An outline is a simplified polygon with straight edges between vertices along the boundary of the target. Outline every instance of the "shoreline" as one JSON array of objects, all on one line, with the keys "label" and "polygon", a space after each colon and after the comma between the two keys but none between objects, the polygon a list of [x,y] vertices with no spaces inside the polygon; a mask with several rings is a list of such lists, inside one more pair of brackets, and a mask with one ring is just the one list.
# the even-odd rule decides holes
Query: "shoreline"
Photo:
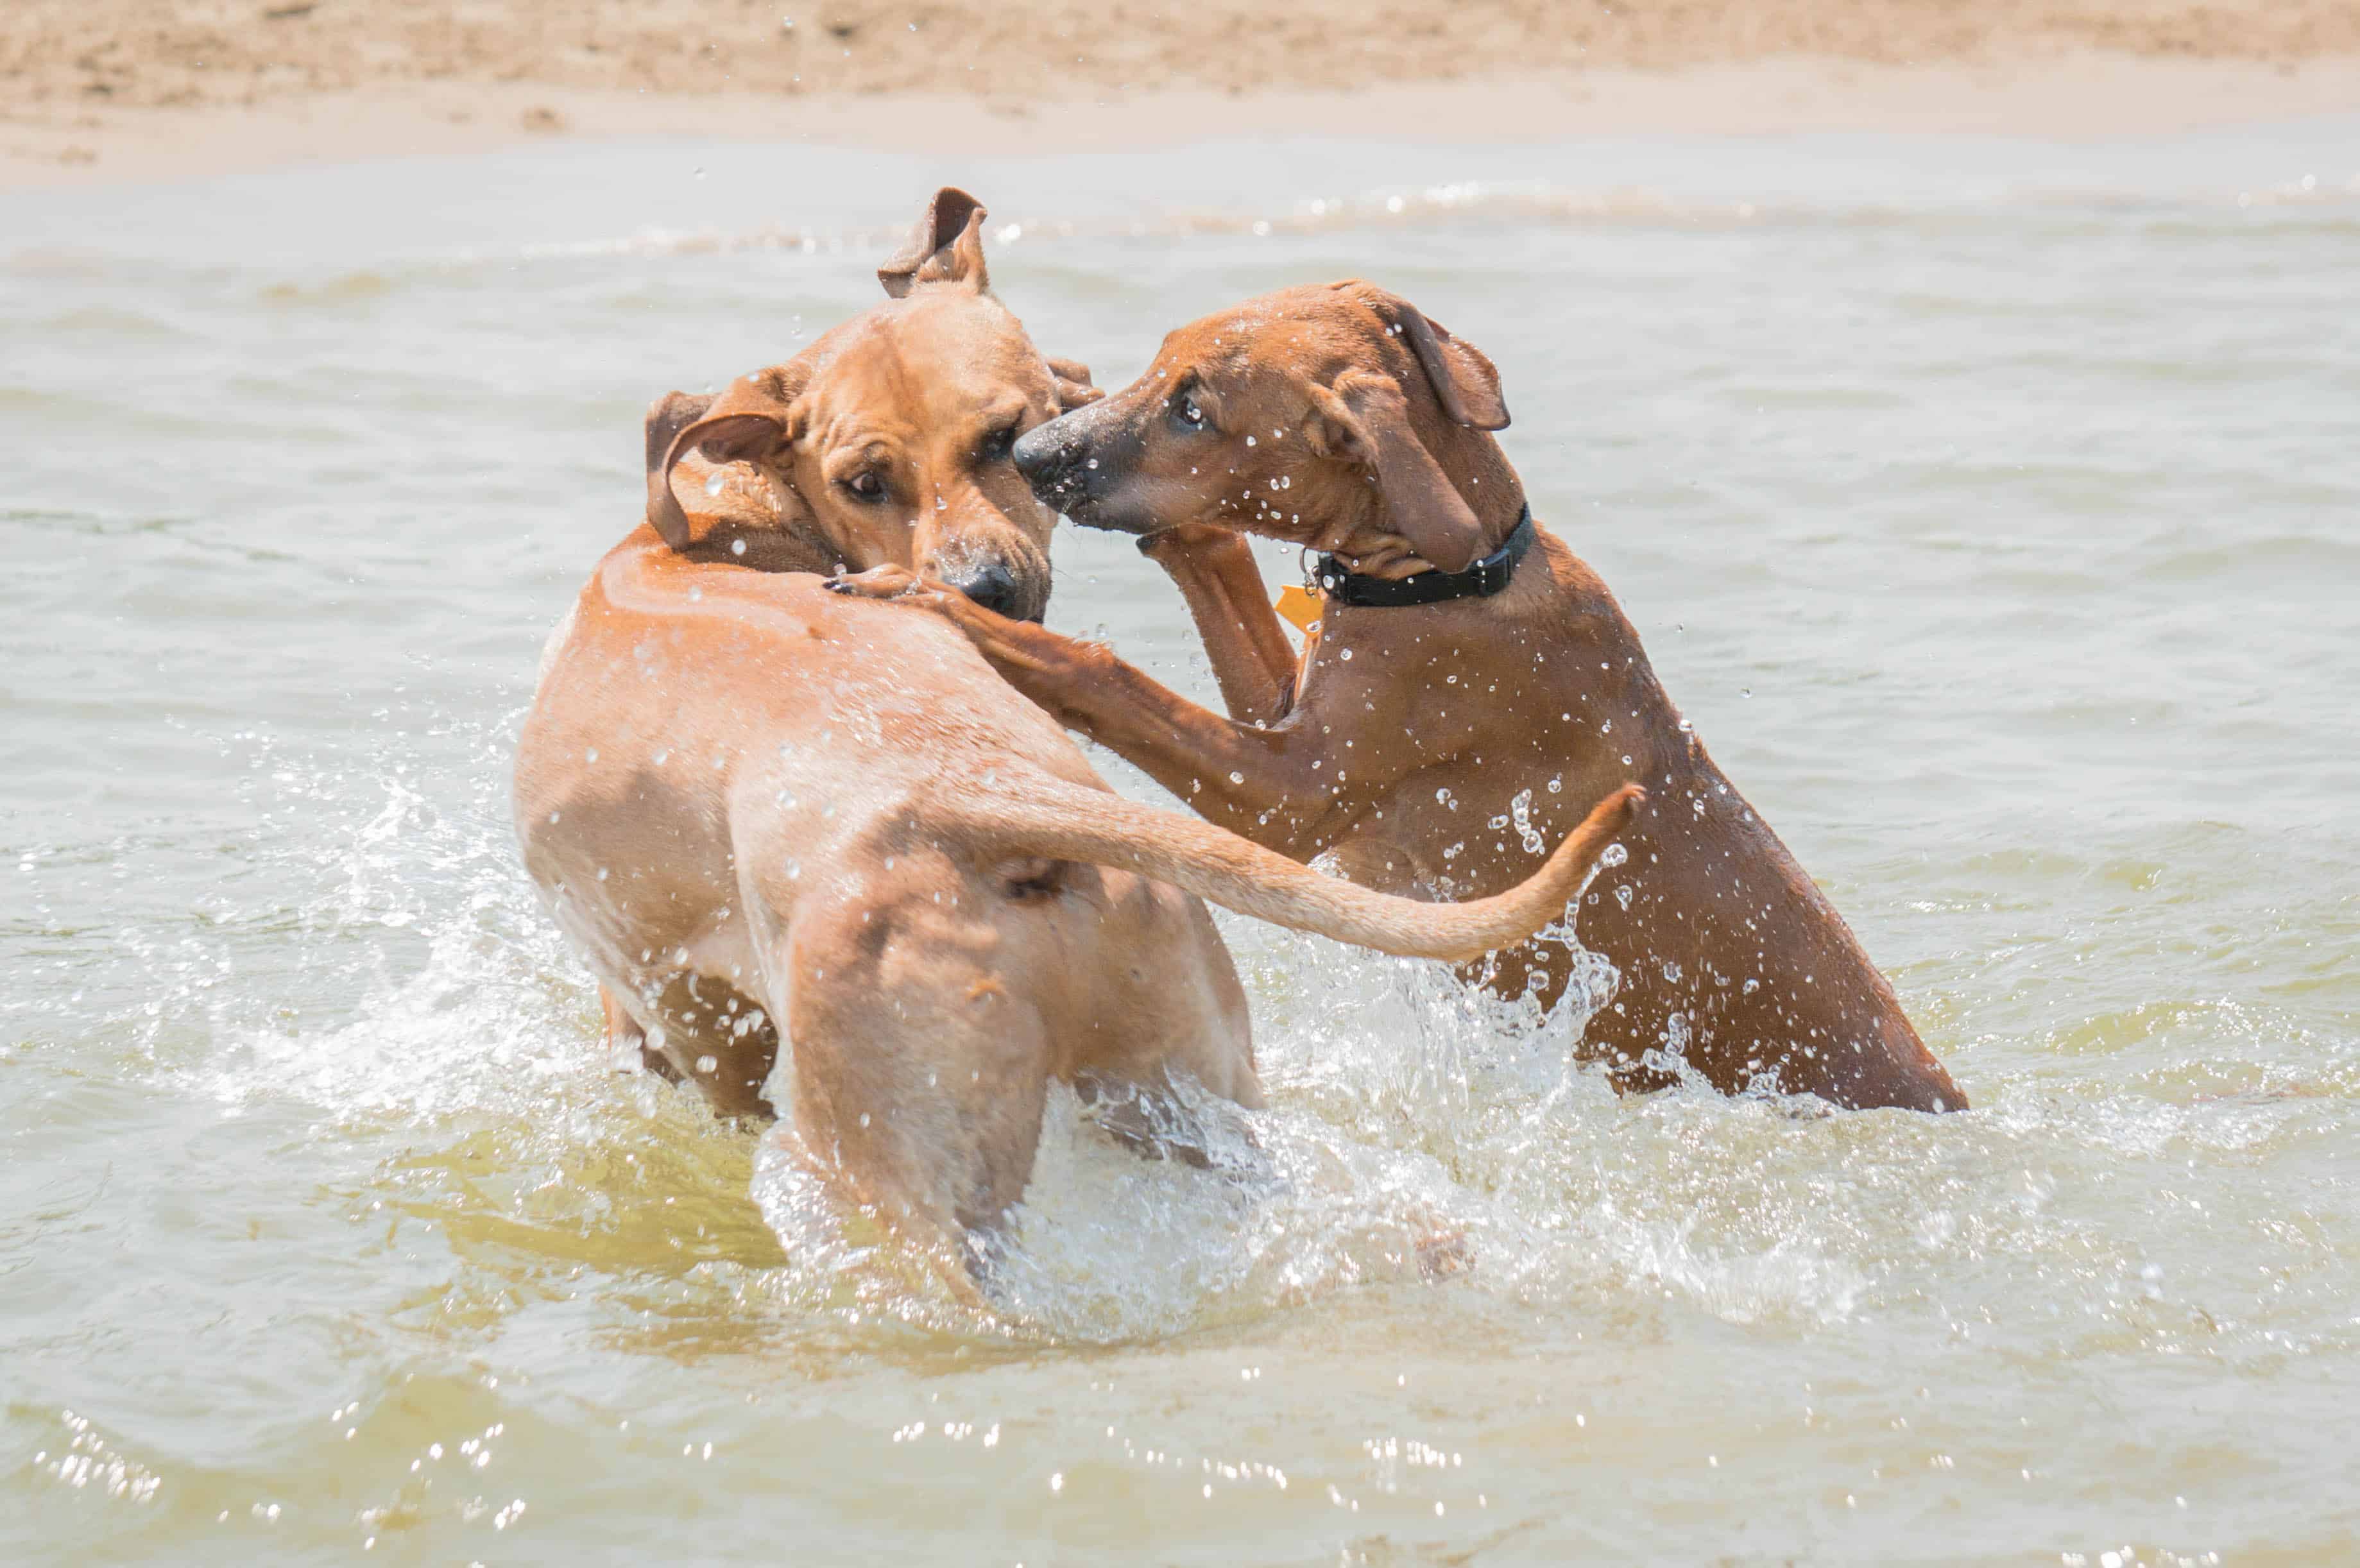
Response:
[{"label": "shoreline", "polygon": [[559,142],[672,137],[962,154],[1136,150],[1211,140],[1279,136],[1479,144],[1556,141],[1606,135],[1728,136],[1839,132],[1989,136],[2087,141],[2360,113],[2360,53],[2278,61],[2081,52],[2010,60],[1896,65],[1802,55],[1660,70],[1616,67],[1477,79],[1385,82],[1350,91],[1101,90],[1088,102],[921,93],[793,94],[568,88],[530,82],[414,81],[325,93],[289,93],[250,104],[174,106],[21,104],[0,114],[0,191],[191,181],[296,164],[492,152]]}]

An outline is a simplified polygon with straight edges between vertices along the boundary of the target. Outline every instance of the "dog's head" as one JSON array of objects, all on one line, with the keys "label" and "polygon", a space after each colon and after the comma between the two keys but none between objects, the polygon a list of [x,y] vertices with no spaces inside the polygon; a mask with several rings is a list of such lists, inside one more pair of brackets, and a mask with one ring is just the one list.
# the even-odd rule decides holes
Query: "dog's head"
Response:
[{"label": "dog's head", "polygon": [[[826,333],[792,361],[743,377],[715,397],[672,393],[652,406],[647,418],[648,519],[674,550],[781,569],[846,572],[895,564],[938,579],[988,607],[1019,619],[1039,619],[1049,597],[1048,537],[1054,517],[1039,505],[1011,461],[1015,441],[1038,425],[1098,396],[1084,366],[1043,360],[1016,317],[990,293],[981,238],[985,210],[967,193],[946,187],[932,200],[911,243],[879,271],[889,299]],[[749,516],[690,515],[673,490],[674,470],[693,451],[712,463],[750,464],[763,491]],[[716,471],[712,488],[718,495],[727,478]]]},{"label": "dog's head", "polygon": [[1015,460],[1042,499],[1083,525],[1143,534],[1185,522],[1209,522],[1329,550],[1386,539],[1376,553],[1456,572],[1475,558],[1482,528],[1452,476],[1517,500],[1513,474],[1486,433],[1509,423],[1496,370],[1486,356],[1392,293],[1356,279],[1267,294],[1169,333],[1150,369],[1123,390],[1024,436]]}]

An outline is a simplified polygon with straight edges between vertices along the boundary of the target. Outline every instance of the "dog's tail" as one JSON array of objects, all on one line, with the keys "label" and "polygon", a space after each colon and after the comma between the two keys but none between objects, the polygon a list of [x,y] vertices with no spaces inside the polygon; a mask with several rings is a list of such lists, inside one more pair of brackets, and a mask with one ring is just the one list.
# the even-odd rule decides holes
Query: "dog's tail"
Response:
[{"label": "dog's tail", "polygon": [[1599,856],[1646,797],[1639,785],[1625,785],[1601,802],[1529,879],[1501,894],[1459,903],[1433,903],[1381,893],[1320,874],[1207,822],[1144,805],[1110,792],[1037,775],[1015,789],[1005,779],[986,802],[977,801],[962,825],[974,839],[1009,853],[1112,866],[1164,881],[1240,913],[1395,955],[1467,961],[1525,940],[1563,915]]}]

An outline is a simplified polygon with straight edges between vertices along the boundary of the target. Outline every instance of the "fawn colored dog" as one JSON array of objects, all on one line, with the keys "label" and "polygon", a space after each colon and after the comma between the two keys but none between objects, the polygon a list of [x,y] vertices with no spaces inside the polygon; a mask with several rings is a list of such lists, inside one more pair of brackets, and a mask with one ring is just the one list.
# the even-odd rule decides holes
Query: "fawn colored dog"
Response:
[{"label": "fawn colored dog", "polygon": [[713,399],[670,395],[648,417],[649,520],[606,556],[552,639],[519,745],[514,802],[527,867],[600,981],[611,1038],[670,1079],[696,1083],[720,1112],[759,1116],[782,1040],[792,1062],[787,1105],[802,1157],[840,1191],[973,1271],[1029,1177],[1050,1079],[1071,1082],[1126,1142],[1189,1153],[1169,1111],[1181,1078],[1242,1106],[1261,1104],[1244,995],[1199,896],[1273,921],[1392,952],[1461,959],[1524,940],[1556,916],[1641,796],[1617,790],[1530,880],[1500,897],[1446,906],[1394,898],[1320,875],[1201,820],[1131,802],[1107,789],[1069,739],[941,621],[824,592],[822,573],[885,567],[926,572],[999,611],[1037,616],[1047,598],[1048,513],[1011,461],[1017,439],[1094,394],[1082,367],[1045,361],[987,286],[978,205],[946,189],[883,277],[890,299]]}]

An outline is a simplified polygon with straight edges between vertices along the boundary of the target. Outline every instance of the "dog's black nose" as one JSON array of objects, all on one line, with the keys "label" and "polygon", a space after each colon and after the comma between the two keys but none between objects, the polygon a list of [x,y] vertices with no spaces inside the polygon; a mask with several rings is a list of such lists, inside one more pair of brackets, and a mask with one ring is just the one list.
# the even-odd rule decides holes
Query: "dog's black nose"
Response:
[{"label": "dog's black nose", "polygon": [[1016,576],[1001,562],[990,561],[981,564],[962,577],[946,579],[948,584],[974,603],[1002,615],[1017,616],[1022,606],[1022,591]]},{"label": "dog's black nose", "polygon": [[1013,446],[1011,457],[1040,503],[1079,522],[1090,522],[1101,480],[1091,436],[1077,423],[1079,413],[1055,419],[1023,435]]},{"label": "dog's black nose", "polygon": [[1073,465],[1079,443],[1071,440],[1067,432],[1057,430],[1055,420],[1025,433],[1013,445],[1011,457],[1020,473],[1036,488],[1055,480]]}]

